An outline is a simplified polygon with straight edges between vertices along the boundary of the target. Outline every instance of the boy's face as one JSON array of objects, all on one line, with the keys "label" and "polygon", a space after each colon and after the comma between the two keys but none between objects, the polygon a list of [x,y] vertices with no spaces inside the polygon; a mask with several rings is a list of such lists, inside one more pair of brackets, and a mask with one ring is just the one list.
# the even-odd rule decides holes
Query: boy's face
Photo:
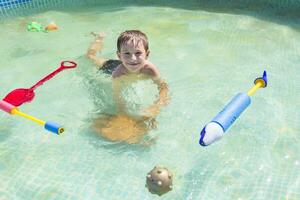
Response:
[{"label": "boy's face", "polygon": [[117,54],[122,63],[126,69],[130,72],[134,73],[138,73],[140,69],[144,66],[145,62],[145,61],[148,57],[149,53],[149,51],[146,51],[144,46],[142,42],[141,41],[135,44],[134,43],[133,41],[128,41],[128,42],[122,45],[119,53],[118,51]]}]

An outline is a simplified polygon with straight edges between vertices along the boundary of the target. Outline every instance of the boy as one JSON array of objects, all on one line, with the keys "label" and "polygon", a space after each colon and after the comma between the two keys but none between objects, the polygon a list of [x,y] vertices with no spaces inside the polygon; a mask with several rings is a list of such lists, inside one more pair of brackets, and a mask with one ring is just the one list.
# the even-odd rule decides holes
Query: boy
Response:
[{"label": "boy", "polygon": [[[112,60],[96,57],[97,52],[102,50],[104,34],[95,35],[95,41],[92,43],[87,52],[87,57],[93,61],[104,73],[112,74],[113,82],[114,99],[116,100],[118,107],[118,115],[105,119],[101,118],[96,120],[94,126],[96,131],[106,138],[113,141],[125,141],[129,143],[134,143],[138,142],[141,136],[148,131],[149,128],[146,123],[150,121],[154,122],[154,120],[159,111],[160,107],[168,103],[168,86],[160,77],[159,72],[155,65],[147,60],[150,54],[148,40],[147,36],[142,32],[138,30],[129,30],[120,34],[117,43],[117,55],[120,60]],[[126,106],[123,101],[121,96],[122,84],[124,80],[137,79],[141,75],[150,78],[157,84],[159,91],[159,98],[149,107],[141,112],[141,116],[137,118],[126,114]]]}]

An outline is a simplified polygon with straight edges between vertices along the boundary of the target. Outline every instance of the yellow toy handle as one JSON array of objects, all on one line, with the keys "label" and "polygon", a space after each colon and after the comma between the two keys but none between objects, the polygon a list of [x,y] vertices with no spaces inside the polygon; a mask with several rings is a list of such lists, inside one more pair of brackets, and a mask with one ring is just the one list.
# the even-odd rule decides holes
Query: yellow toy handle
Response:
[{"label": "yellow toy handle", "polygon": [[30,120],[39,124],[40,125],[44,126],[45,129],[59,135],[60,134],[64,132],[64,128],[62,127],[58,124],[54,122],[48,121],[47,122],[36,118],[27,114],[24,113],[18,110],[18,108],[11,104],[3,100],[0,100],[0,109],[10,114],[15,114]]},{"label": "yellow toy handle", "polygon": [[46,122],[42,120],[38,119],[34,117],[24,113],[20,111],[16,108],[14,108],[13,110],[12,108],[11,114],[15,114],[30,120],[39,124],[43,126],[47,123]]},{"label": "yellow toy handle", "polygon": [[262,85],[262,84],[263,83],[259,82],[255,84],[256,85],[252,87],[247,93],[248,96],[250,96],[254,94]]},{"label": "yellow toy handle", "polygon": [[265,70],[262,77],[259,77],[254,80],[254,84],[255,84],[247,93],[248,96],[250,96],[254,94],[258,89],[262,87],[263,88],[265,88],[267,85],[267,74]]}]

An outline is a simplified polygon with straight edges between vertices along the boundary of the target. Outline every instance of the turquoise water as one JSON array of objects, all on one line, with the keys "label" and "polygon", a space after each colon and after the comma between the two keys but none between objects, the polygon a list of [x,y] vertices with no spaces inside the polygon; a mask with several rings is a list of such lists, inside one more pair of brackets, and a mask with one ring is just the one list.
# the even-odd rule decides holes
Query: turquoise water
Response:
[{"label": "turquoise water", "polygon": [[[299,66],[300,38],[299,27],[291,22],[285,21],[263,20],[251,15],[212,12],[163,7],[131,7],[120,8],[110,7],[84,8],[72,12],[50,11],[27,17],[19,17],[1,22],[0,41],[0,73],[0,93],[3,97],[14,88],[29,87],[45,75],[59,66],[61,60],[75,60],[79,63],[78,70],[65,71],[36,90],[36,96],[33,102],[22,106],[21,110],[45,120],[51,120],[64,124],[66,131],[63,135],[57,136],[44,131],[41,127],[21,118],[0,113],[0,199],[171,199],[300,199],[300,171],[299,100]],[[161,111],[157,118],[158,128],[149,132],[148,138],[154,138],[157,142],[149,146],[110,142],[95,135],[91,127],[92,120],[98,112],[103,110],[108,101],[111,79],[98,73],[87,60],[82,57],[92,40],[90,31],[101,31],[106,33],[105,46],[102,55],[106,57],[115,57],[117,34],[127,29],[139,29],[147,33],[150,41],[150,60],[157,65],[170,87],[171,103]],[[235,123],[221,140],[206,148],[198,146],[199,130],[216,115],[237,92],[246,92],[252,87],[254,79],[262,73],[265,68],[268,72],[269,84],[266,89],[261,89],[252,97],[252,104]],[[145,175],[156,165],[165,165],[174,175],[174,190],[161,197],[149,193],[145,187]],[[59,25],[59,31],[46,34],[25,32],[26,24],[34,20],[46,24],[53,21]],[[151,89],[150,85],[144,88]]]}]

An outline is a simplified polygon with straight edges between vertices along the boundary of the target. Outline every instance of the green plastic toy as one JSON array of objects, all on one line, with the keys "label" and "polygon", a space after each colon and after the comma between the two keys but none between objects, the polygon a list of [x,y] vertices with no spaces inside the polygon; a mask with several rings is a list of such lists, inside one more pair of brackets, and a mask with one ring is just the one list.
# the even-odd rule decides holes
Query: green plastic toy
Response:
[{"label": "green plastic toy", "polygon": [[27,31],[34,32],[48,32],[42,25],[36,22],[32,22],[28,24],[27,27]]}]

